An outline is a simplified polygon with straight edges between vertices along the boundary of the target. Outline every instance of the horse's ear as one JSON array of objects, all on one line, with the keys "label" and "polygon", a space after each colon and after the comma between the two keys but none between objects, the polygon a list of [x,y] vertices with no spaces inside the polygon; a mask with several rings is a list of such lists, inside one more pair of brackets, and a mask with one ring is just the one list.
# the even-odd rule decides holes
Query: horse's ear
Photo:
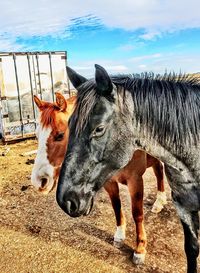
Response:
[{"label": "horse's ear", "polygon": [[36,104],[40,111],[41,110],[44,108],[45,104],[45,102],[41,100],[35,95],[34,96],[34,100]]},{"label": "horse's ear", "polygon": [[56,99],[56,103],[58,107],[59,107],[62,112],[66,111],[67,107],[67,103],[64,97],[61,93],[55,92]]},{"label": "horse's ear", "polygon": [[82,84],[87,81],[87,79],[74,71],[74,70],[67,66],[66,68],[67,72],[67,74],[71,82],[75,88],[77,88]]},{"label": "horse's ear", "polygon": [[111,95],[113,88],[113,86],[110,78],[107,72],[102,66],[95,64],[95,68],[96,70],[95,75],[95,79],[97,86],[97,93],[99,93],[99,95],[106,96],[107,96]]}]

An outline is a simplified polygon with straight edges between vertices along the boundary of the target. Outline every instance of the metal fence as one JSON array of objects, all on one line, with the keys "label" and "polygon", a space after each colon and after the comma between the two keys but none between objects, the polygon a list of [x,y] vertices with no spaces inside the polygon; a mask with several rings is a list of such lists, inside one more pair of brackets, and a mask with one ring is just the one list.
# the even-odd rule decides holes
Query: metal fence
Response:
[{"label": "metal fence", "polygon": [[34,104],[33,95],[38,95],[42,100],[55,101],[55,92],[58,91],[62,93],[67,97],[71,96],[69,83],[66,72],[67,54],[65,51],[57,51],[55,52],[22,52],[0,53],[0,138],[2,134],[3,141],[7,142],[11,140],[22,139],[32,136],[34,136],[38,114],[38,111]]}]

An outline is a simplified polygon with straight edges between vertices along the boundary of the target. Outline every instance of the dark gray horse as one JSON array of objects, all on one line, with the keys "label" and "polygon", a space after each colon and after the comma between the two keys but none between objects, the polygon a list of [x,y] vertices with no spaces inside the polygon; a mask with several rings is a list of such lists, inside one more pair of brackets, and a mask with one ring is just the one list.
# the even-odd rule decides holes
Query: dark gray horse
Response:
[{"label": "dark gray horse", "polygon": [[141,149],[164,162],[166,174],[168,178],[172,192],[172,197],[183,226],[185,238],[185,249],[188,267],[188,273],[197,273],[197,257],[199,253],[198,237],[199,221],[198,213],[200,206],[200,83],[190,76],[173,75],[155,76],[151,74],[144,74],[140,76],[124,76],[110,77],[102,66],[95,65],[96,69],[95,79],[89,81],[71,69],[67,69],[69,78],[78,92],[77,104],[70,121],[70,131],[68,148],[62,168],[57,190],[57,202],[64,211],[72,217],[76,217],[90,212],[95,194],[103,185],[106,180],[115,172],[125,166],[131,160],[134,150]]}]

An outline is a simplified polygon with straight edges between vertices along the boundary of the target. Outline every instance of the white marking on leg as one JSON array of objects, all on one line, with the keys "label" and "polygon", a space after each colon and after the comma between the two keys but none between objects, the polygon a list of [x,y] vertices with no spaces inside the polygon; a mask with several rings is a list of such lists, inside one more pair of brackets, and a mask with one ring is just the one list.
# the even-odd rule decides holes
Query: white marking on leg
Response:
[{"label": "white marking on leg", "polygon": [[151,211],[154,213],[159,213],[167,203],[167,199],[166,194],[165,192],[158,191],[157,193],[157,197],[155,203],[154,203]]},{"label": "white marking on leg", "polygon": [[117,226],[117,229],[114,236],[114,242],[121,242],[125,240],[125,237],[126,225],[120,225],[122,226]]},{"label": "white marking on leg", "polygon": [[41,181],[42,177],[47,179],[47,184],[45,185],[45,189],[43,193],[48,193],[52,188],[54,184],[54,181],[53,177],[54,173],[54,168],[49,162],[47,152],[47,141],[52,130],[51,128],[43,128],[39,127],[38,130],[38,149],[37,154],[33,168],[31,176],[31,181],[34,187],[39,190],[39,189],[42,185],[41,186]]}]

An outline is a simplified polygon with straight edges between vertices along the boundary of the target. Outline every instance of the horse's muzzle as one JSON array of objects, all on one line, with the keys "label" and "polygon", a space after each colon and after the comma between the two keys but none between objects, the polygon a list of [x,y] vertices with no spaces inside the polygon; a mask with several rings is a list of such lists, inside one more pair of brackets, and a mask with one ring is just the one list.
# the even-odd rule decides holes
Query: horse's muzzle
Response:
[{"label": "horse's muzzle", "polygon": [[78,217],[82,215],[86,216],[87,215],[91,212],[93,205],[93,197],[91,193],[85,194],[85,195],[80,197],[76,192],[69,191],[71,192],[64,193],[63,195],[58,193],[57,191],[57,196],[56,196],[58,204],[65,213],[72,217]]}]

